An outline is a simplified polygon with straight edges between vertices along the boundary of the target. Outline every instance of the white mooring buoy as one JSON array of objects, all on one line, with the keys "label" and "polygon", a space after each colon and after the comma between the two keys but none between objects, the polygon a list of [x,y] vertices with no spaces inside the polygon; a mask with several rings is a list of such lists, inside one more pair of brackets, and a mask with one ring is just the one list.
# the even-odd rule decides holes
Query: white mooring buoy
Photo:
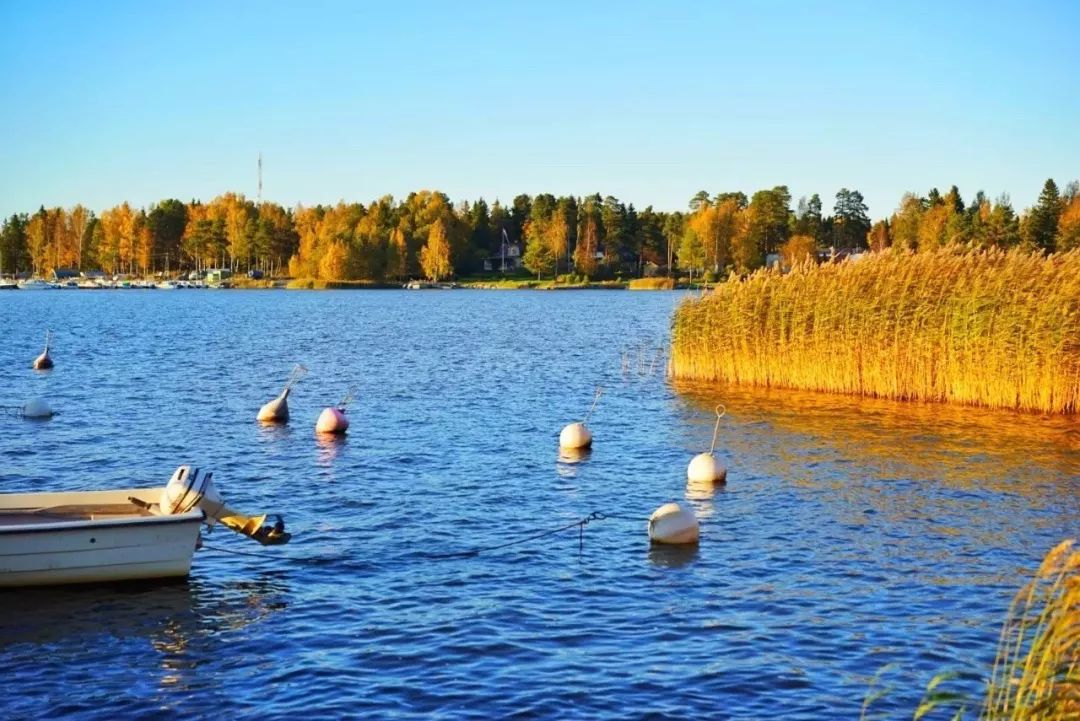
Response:
[{"label": "white mooring buoy", "polygon": [[32,368],[35,370],[48,370],[53,368],[54,364],[49,354],[51,335],[51,331],[47,331],[44,351],[33,361]]},{"label": "white mooring buoy", "polygon": [[315,429],[318,434],[344,434],[349,426],[349,421],[345,414],[346,408],[355,396],[355,389],[351,387],[345,396],[336,407],[328,407],[323,410],[317,420]]},{"label": "white mooring buoy", "polygon": [[40,397],[33,398],[24,403],[21,409],[21,413],[24,418],[39,419],[51,418],[54,414],[54,412],[46,401]]},{"label": "white mooring buoy", "polygon": [[598,386],[595,392],[593,403],[583,421],[569,424],[560,431],[559,443],[560,447],[566,449],[579,449],[590,448],[593,440],[592,432],[587,428],[586,423],[594,410],[602,393],[603,389]]},{"label": "white mooring buoy", "polygon": [[287,399],[292,388],[308,371],[303,365],[296,364],[282,392],[278,397],[262,406],[257,416],[257,421],[268,423],[286,423],[289,418],[289,411]]},{"label": "white mooring buoy", "polygon": [[709,451],[694,456],[688,465],[687,472],[688,480],[695,483],[725,483],[727,471],[716,459],[714,453],[719,426],[721,418],[727,413],[723,405],[717,405],[716,410],[717,419],[714,428],[712,443]]},{"label": "white mooring buoy", "polygon": [[656,510],[651,516],[648,523],[649,539],[655,543],[674,544],[693,544],[699,541],[699,526],[697,518],[691,510],[685,508],[677,503],[673,502],[665,504]]}]

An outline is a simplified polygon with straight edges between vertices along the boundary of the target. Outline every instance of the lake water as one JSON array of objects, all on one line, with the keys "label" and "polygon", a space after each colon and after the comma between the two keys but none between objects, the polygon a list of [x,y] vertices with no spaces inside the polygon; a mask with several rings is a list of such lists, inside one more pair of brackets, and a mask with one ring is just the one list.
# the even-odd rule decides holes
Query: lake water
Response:
[{"label": "lake water", "polygon": [[[44,395],[61,414],[45,423],[0,416],[0,491],[110,488],[164,484],[178,463],[213,469],[220,492],[239,510],[283,512],[294,537],[288,546],[265,549],[219,528],[208,535],[187,582],[161,586],[0,592],[0,717],[109,719],[142,717],[585,718],[855,718],[875,674],[888,664],[891,693],[873,708],[909,719],[931,675],[959,668],[970,691],[989,667],[1003,613],[1026,574],[1057,541],[1077,535],[1080,516],[1080,424],[1076,420],[773,391],[672,386],[664,377],[661,352],[677,293],[531,292],[19,291],[0,296],[1,405]],[[649,513],[671,499],[689,503],[701,519],[701,545],[689,553],[649,548],[645,527]],[[685,464],[710,444],[715,402],[727,404],[716,451],[730,472],[722,491],[686,487]],[[561,461],[556,447],[560,427],[585,415],[597,384],[606,389],[591,420],[596,446],[587,458]],[[288,428],[264,428],[253,419],[299,361],[311,370],[294,391]],[[322,442],[312,433],[316,416],[352,386],[357,388],[347,440]],[[576,530],[465,559],[429,557],[511,541],[574,522],[594,510],[617,516]],[[28,369],[48,327],[54,330],[55,371],[40,375]]]}]

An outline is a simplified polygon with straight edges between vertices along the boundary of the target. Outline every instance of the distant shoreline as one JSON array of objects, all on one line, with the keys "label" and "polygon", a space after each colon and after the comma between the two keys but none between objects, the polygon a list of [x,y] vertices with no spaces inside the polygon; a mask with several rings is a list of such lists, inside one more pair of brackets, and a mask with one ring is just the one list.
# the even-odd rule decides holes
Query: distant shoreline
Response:
[{"label": "distant shoreline", "polygon": [[[421,290],[533,290],[556,291],[589,290],[649,290],[654,291],[699,290],[712,287],[716,284],[691,284],[667,278],[653,278],[565,283],[552,280],[516,279],[450,281],[436,284],[425,281],[410,281],[406,283],[351,280],[291,279],[255,279],[238,278],[221,284],[177,285],[170,290],[400,290],[404,289]],[[45,281],[51,286],[48,290],[91,290],[95,291],[118,290],[130,291],[143,290],[163,290],[160,285],[133,284],[129,285],[99,285],[95,286],[58,284],[53,281]],[[14,283],[5,284],[5,289],[14,289]]]}]

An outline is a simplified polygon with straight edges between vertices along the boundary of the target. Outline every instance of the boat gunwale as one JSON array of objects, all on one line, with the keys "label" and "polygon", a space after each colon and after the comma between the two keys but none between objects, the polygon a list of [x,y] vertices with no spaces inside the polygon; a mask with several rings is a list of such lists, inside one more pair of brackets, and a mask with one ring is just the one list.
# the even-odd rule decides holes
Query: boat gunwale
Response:
[{"label": "boat gunwale", "polygon": [[[200,509],[195,509],[184,514],[139,516],[98,519],[76,519],[52,522],[15,525],[5,525],[0,521],[0,536],[20,534],[105,529],[112,529],[136,526],[178,523],[193,523],[201,524],[205,519],[205,513]],[[0,520],[4,512],[0,511]]]}]

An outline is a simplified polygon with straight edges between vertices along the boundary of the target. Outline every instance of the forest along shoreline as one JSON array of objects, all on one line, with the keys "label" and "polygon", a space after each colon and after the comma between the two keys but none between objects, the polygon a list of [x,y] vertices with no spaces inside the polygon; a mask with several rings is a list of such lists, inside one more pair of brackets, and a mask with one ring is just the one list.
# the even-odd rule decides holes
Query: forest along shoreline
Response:
[{"label": "forest along shoreline", "polygon": [[993,200],[980,190],[966,202],[955,185],[943,194],[934,188],[924,195],[905,193],[892,214],[872,222],[861,192],[842,187],[830,212],[817,193],[794,202],[787,185],[755,191],[697,192],[685,211],[638,208],[611,195],[561,196],[520,194],[507,204],[479,200],[453,203],[445,193],[423,189],[399,201],[388,195],[367,204],[354,202],[289,208],[229,192],[208,201],[167,199],[139,209],[126,202],[97,214],[84,206],[45,208],[11,215],[0,224],[0,277],[41,278],[71,283],[94,278],[146,287],[149,281],[223,285],[227,277],[240,286],[262,287],[290,279],[293,287],[318,287],[319,282],[397,286],[414,281],[520,287],[600,287],[669,278],[691,285],[743,277],[767,265],[788,268],[807,260],[822,262],[888,249],[920,252],[953,245],[979,249],[1020,247],[1042,253],[1063,252],[1080,246],[1080,182],[1069,182],[1061,191],[1053,179],[1046,180],[1035,206],[1017,214],[1006,195]]}]

